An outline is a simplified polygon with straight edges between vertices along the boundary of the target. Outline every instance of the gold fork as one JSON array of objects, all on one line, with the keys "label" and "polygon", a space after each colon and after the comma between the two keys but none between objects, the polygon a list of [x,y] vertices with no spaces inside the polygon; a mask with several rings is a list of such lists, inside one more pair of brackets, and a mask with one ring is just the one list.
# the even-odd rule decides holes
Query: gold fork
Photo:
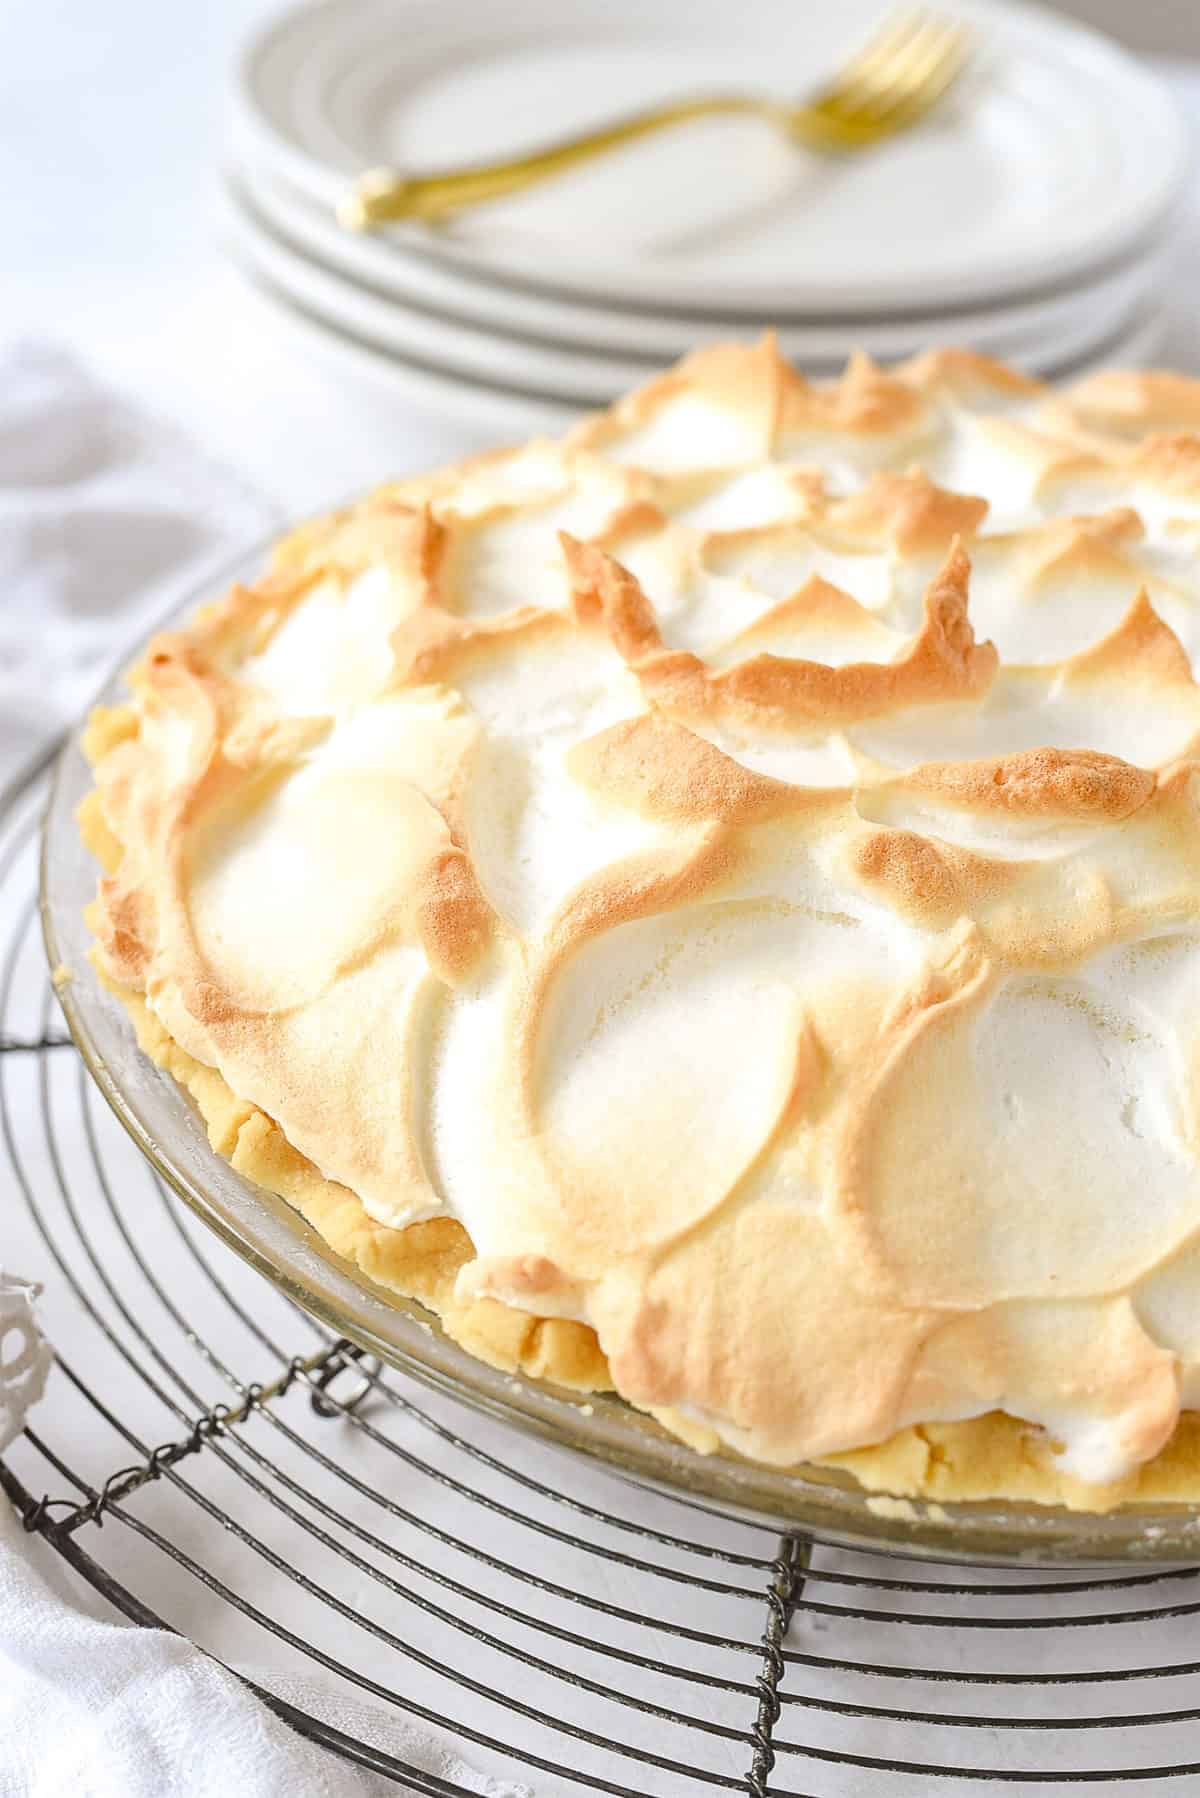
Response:
[{"label": "gold fork", "polygon": [[513,159],[408,177],[386,168],[364,172],[338,210],[342,225],[360,231],[404,219],[436,224],[465,209],[512,195],[616,147],[685,122],[721,114],[749,114],[769,120],[793,141],[822,154],[847,154],[868,148],[923,120],[962,72],[971,53],[968,28],[923,10],[893,15],[827,83],[799,105],[742,93],[718,93],[677,100]]}]

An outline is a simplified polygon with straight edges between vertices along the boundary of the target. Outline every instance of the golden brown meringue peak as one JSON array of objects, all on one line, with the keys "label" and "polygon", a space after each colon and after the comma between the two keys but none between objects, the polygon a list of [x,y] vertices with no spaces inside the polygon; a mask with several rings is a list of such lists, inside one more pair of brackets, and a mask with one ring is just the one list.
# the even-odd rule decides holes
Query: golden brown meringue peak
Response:
[{"label": "golden brown meringue peak", "polygon": [[115,856],[94,911],[104,973],[144,999],[173,1042],[265,1115],[374,1231],[453,1217],[471,1240],[457,1295],[594,1326],[620,1392],[689,1430],[774,1462],[863,1450],[914,1424],[945,1429],[997,1409],[1040,1429],[1045,1459],[1084,1487],[1130,1476],[1200,1395],[1200,860],[1197,783],[1200,723],[1200,386],[1161,374],[1097,377],[1062,395],[967,351],[936,351],[887,372],[859,357],[833,385],[805,381],[770,340],[701,351],[569,434],[393,485],[284,541],[273,572],[152,647],[134,678],[131,713],[96,723],[99,824]]},{"label": "golden brown meringue peak", "polygon": [[1052,390],[1039,381],[991,357],[967,349],[950,347],[929,349],[913,356],[894,370],[895,375],[906,384],[921,392],[953,398],[979,412],[1002,409],[1016,402],[1048,396]]},{"label": "golden brown meringue peak", "polygon": [[1122,439],[1142,439],[1149,434],[1200,430],[1200,379],[1163,370],[1122,371],[1108,370],[1091,375],[1067,391],[1067,403],[1085,426]]}]

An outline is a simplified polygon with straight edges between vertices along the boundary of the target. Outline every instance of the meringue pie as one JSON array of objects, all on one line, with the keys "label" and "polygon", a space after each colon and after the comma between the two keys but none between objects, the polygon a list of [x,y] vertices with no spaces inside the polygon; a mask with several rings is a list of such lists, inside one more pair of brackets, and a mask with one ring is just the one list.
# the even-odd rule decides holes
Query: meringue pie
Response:
[{"label": "meringue pie", "polygon": [[191,1092],[219,1154],[288,1201],[377,1284],[426,1303],[466,1348],[500,1367],[624,1396],[701,1450],[848,1469],[870,1488],[941,1499],[1007,1497],[1093,1509],[1148,1499],[1200,1500],[1200,522],[1200,382],[1165,373],[1103,373],[1058,392],[966,351],[933,352],[887,372],[860,358],[832,385],[803,379],[767,341],[707,349],[571,432],[383,488],[284,539],[268,572],[147,646],[125,704],[95,713],[86,740],[96,777],[80,825],[105,869],[91,913],[97,970],[128,1007],[142,1047]]}]

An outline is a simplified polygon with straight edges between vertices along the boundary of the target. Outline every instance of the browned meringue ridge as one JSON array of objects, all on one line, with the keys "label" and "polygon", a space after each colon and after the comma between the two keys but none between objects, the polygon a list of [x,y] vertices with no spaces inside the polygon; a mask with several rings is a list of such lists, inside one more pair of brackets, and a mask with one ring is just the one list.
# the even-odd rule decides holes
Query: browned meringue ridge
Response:
[{"label": "browned meringue ridge", "polygon": [[620,1393],[705,1450],[724,1444],[769,1463],[832,1462],[889,1491],[944,1497],[1012,1496],[1098,1509],[1136,1498],[1200,1499],[1200,686],[1200,383],[1165,373],[1103,373],[1060,393],[965,351],[936,351],[887,372],[858,357],[833,385],[806,382],[768,340],[702,351],[572,432],[391,486],[284,539],[269,572],[153,642],[130,676],[130,703],[95,715],[87,738],[97,777],[81,825],[107,870],[91,913],[99,972],[129,1006],[143,1046],[191,1090],[221,1154],[299,1207],[333,1246],[383,1284],[431,1304],[457,1339],[494,1364]]}]

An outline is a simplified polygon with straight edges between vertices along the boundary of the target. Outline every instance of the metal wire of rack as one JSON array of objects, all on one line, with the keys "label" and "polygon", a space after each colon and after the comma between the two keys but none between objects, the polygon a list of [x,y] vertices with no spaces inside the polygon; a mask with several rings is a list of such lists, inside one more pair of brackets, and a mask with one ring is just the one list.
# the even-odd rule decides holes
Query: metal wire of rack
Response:
[{"label": "metal wire of rack", "polygon": [[587,1791],[623,1798],[680,1798],[721,1789],[777,1798],[899,1798],[932,1791],[954,1798],[1005,1785],[1044,1795],[1066,1784],[1200,1793],[1197,1569],[1055,1572],[919,1561],[784,1537],[685,1500],[649,1493],[514,1434],[360,1355],[248,1270],[160,1184],[104,1108],[60,1027],[35,923],[36,838],[44,785],[37,774],[6,802],[0,820],[0,1149],[5,1257],[47,1283],[43,1309],[52,1339],[72,1343],[32,1424],[0,1461],[0,1485],[33,1529],[129,1620],[177,1629],[230,1666],[296,1729],[408,1791],[442,1797],[468,1789],[396,1747],[396,1719],[419,1722],[492,1778],[527,1781],[540,1798]]}]

